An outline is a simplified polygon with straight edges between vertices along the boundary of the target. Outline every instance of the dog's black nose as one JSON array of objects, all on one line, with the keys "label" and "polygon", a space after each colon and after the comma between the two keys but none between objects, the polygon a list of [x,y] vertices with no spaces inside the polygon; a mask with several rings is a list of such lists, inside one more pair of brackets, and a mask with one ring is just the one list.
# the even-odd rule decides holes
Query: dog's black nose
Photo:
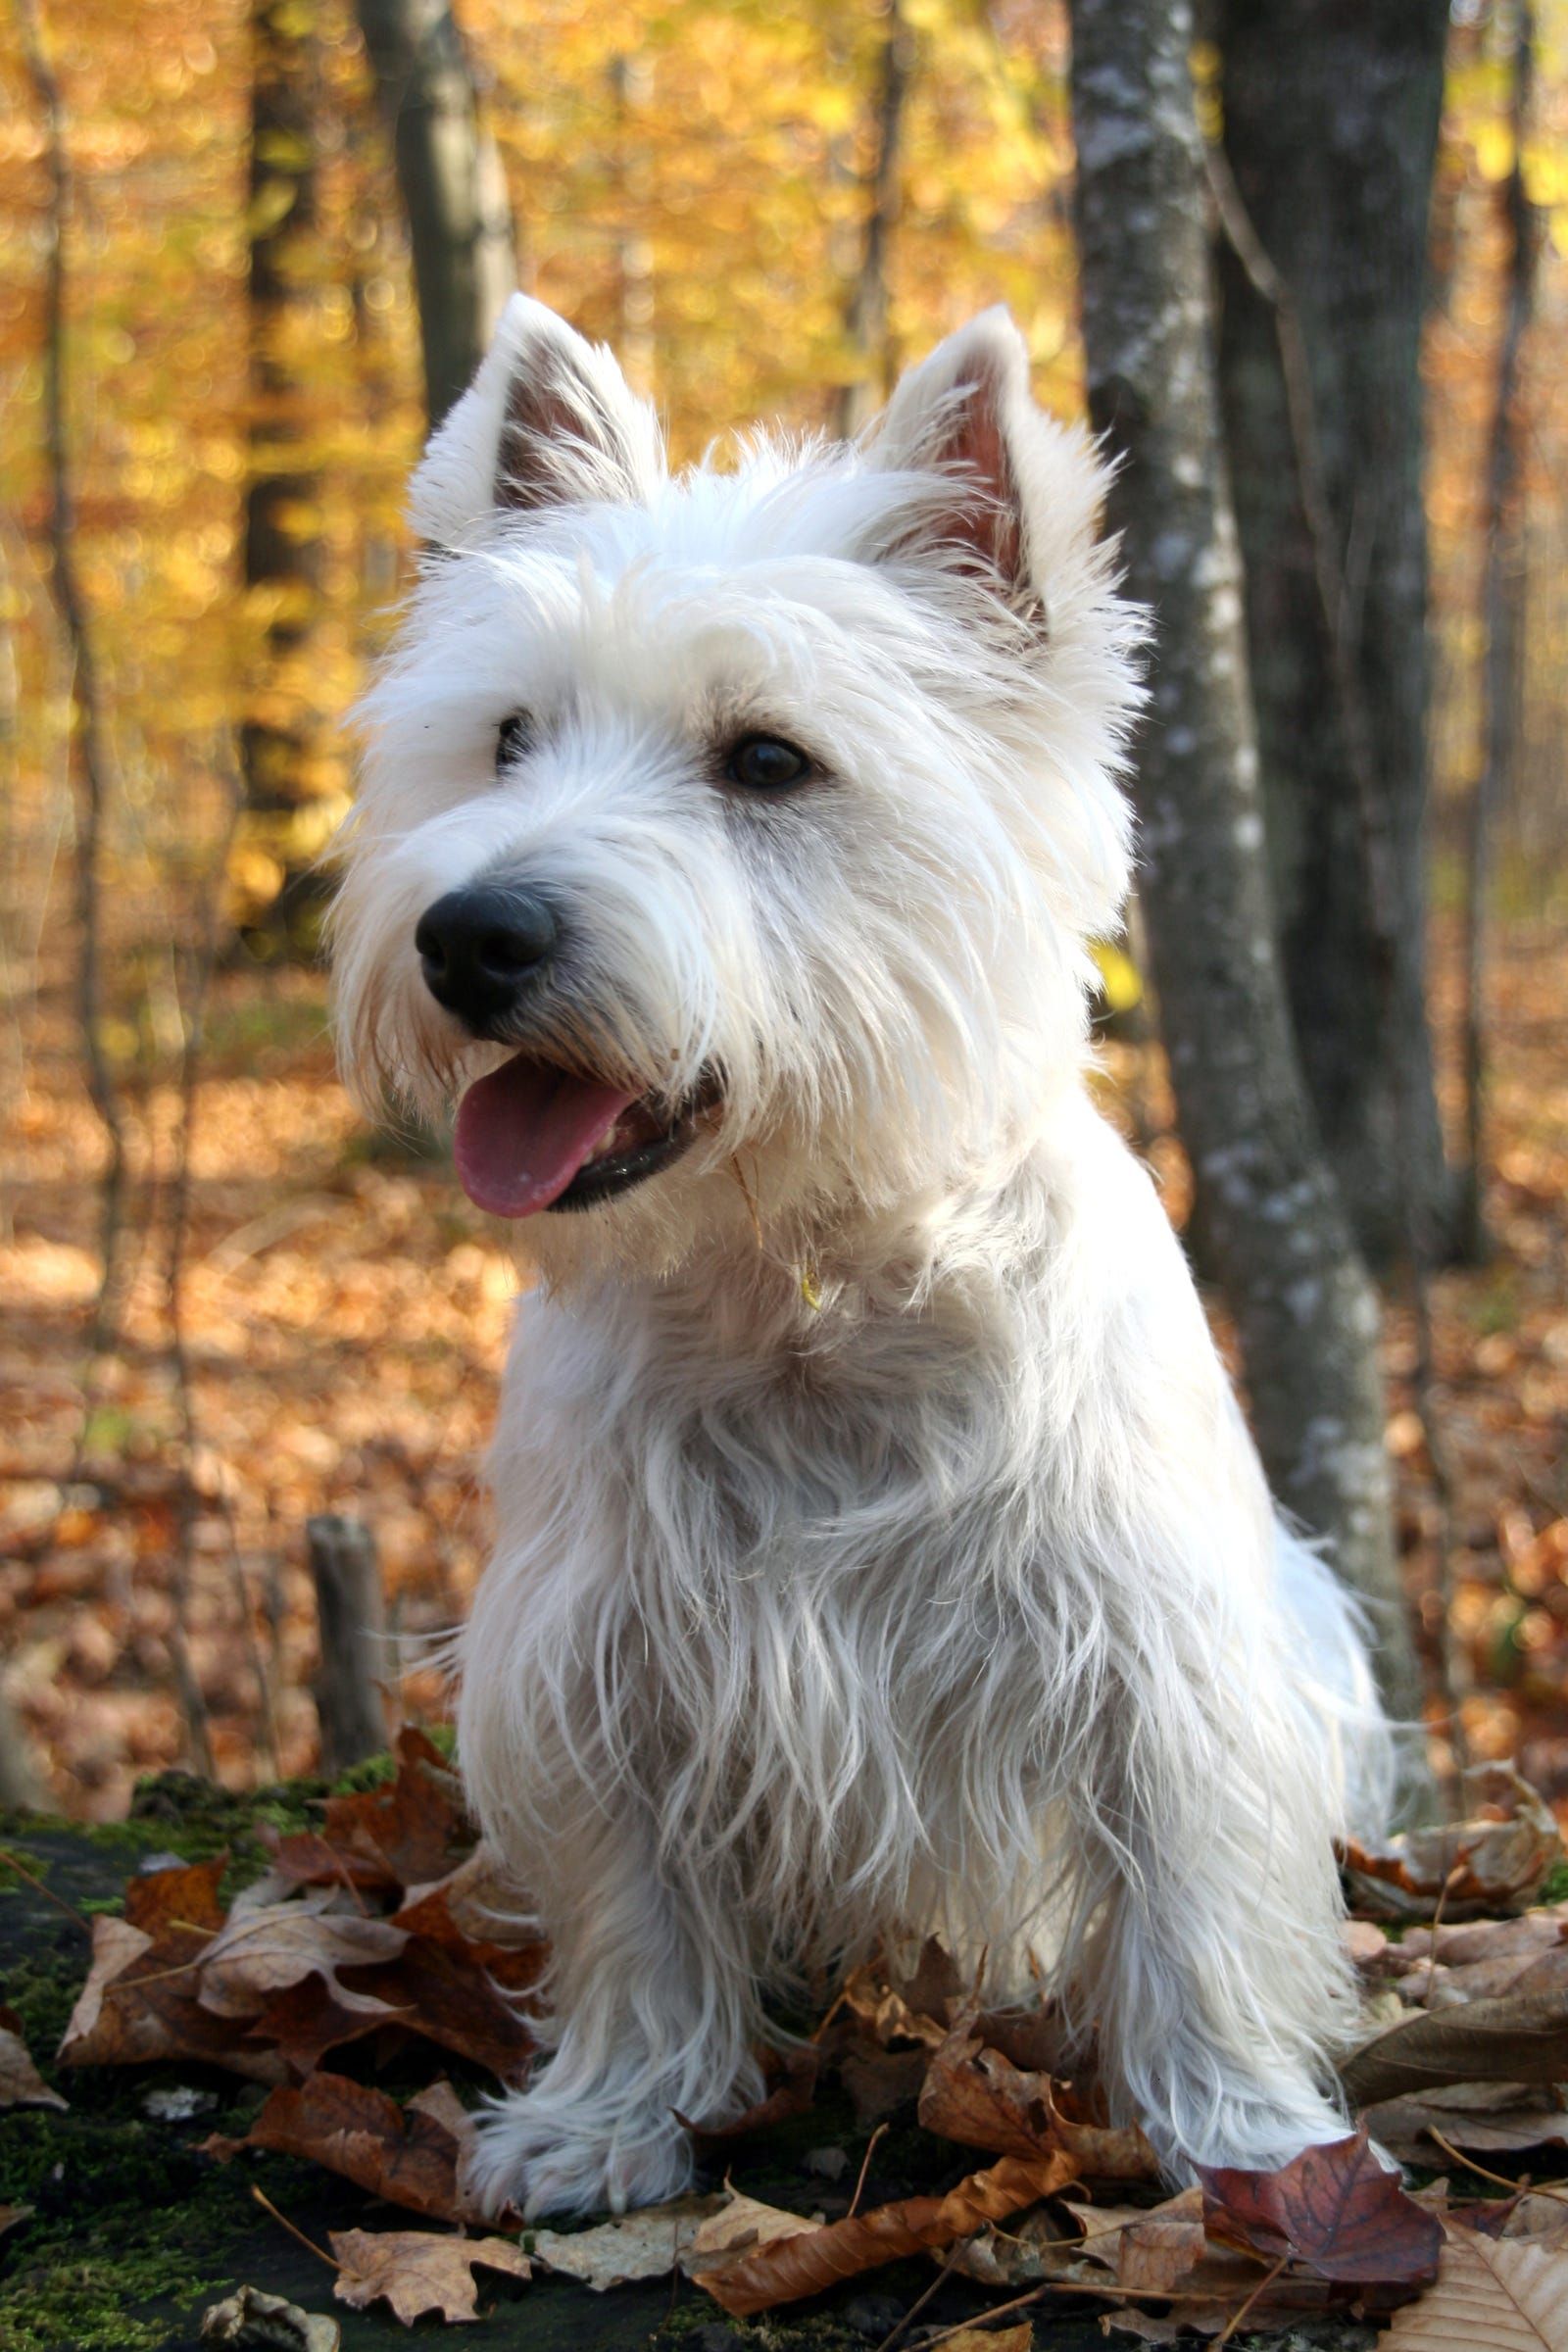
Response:
[{"label": "dog's black nose", "polygon": [[414,938],[427,987],[438,1002],[479,1036],[493,1035],[516,1006],[528,983],[553,955],[557,942],[557,925],[549,905],[531,891],[499,882],[479,884],[450,892],[432,905],[419,919]]}]

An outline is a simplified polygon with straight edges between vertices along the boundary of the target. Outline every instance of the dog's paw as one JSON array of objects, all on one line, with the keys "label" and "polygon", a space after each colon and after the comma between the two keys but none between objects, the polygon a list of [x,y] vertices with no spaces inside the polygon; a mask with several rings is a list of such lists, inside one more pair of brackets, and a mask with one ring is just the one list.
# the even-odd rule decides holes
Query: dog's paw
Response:
[{"label": "dog's paw", "polygon": [[620,2212],[660,2202],[690,2186],[694,2161],[688,2134],[668,2113],[633,2111],[611,2119],[595,2114],[595,2099],[565,2100],[539,2089],[498,2100],[478,2119],[476,2142],[466,2172],[466,2183],[490,2218],[512,2206],[531,2221],[545,2214],[577,2215],[607,2210]]}]

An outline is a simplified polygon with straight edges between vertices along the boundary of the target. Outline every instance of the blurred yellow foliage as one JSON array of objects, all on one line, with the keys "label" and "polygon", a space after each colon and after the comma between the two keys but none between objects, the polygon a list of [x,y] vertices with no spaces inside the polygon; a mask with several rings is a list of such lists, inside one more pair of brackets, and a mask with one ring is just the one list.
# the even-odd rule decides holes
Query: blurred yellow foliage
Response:
[{"label": "blurred yellow foliage", "polygon": [[[275,324],[271,347],[295,389],[263,416],[252,392],[246,289],[252,239],[288,201],[297,147],[269,151],[279,176],[250,199],[248,0],[42,0],[79,189],[67,309],[79,537],[125,795],[110,840],[155,922],[181,924],[176,886],[225,829],[233,730],[260,675],[269,722],[311,735],[307,773],[323,808],[341,809],[349,758],[342,725],[406,577],[403,488],[421,437],[417,330],[400,205],[351,0],[292,0],[284,16],[312,30],[320,57],[310,297]],[[887,12],[866,0],[462,0],[458,10],[509,180],[524,281],[594,335],[628,347],[685,462],[758,415],[828,428],[839,389],[870,368],[876,385],[979,306],[1007,301],[1029,335],[1041,399],[1063,413],[1081,405],[1061,0],[904,0],[913,50],[890,253],[888,348],[866,357],[847,331],[847,294],[861,255]],[[59,832],[61,660],[42,581],[41,336],[46,174],[34,102],[13,43],[0,50],[0,599],[15,621],[0,731],[13,769],[16,854],[44,888]],[[1455,632],[1455,677],[1474,669],[1463,634],[1496,316],[1497,248],[1486,221],[1512,154],[1504,73],[1484,36],[1455,46],[1440,193],[1456,194],[1473,247],[1434,313],[1428,363],[1436,400],[1430,481],[1440,624]],[[246,489],[259,464],[303,479],[286,529],[314,550],[309,588],[241,594]],[[1568,147],[1562,132],[1568,0],[1540,0],[1537,119],[1526,155],[1537,201],[1568,213]],[[1194,53],[1202,106],[1218,121],[1219,61],[1203,44]],[[272,661],[265,634],[281,619],[305,633],[301,659]]]}]

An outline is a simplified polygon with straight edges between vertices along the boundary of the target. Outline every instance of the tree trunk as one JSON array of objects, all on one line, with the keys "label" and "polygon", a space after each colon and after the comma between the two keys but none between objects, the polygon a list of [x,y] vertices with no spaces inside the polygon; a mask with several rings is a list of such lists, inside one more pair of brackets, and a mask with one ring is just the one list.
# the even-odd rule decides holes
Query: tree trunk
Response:
[{"label": "tree trunk", "polygon": [[865,208],[858,260],[845,310],[846,336],[858,372],[839,391],[837,429],[842,438],[853,439],[880,408],[890,392],[894,373],[889,339],[887,266],[899,206],[899,175],[905,108],[912,67],[912,35],[902,12],[901,0],[888,0],[886,30],[882,46],[876,102],[874,160],[863,184]]},{"label": "tree trunk", "polygon": [[1464,1021],[1464,1066],[1467,1150],[1463,1174],[1464,1238],[1469,1255],[1479,1258],[1486,1246],[1484,1207],[1487,1057],[1485,974],[1494,826],[1512,778],[1519,748],[1524,616],[1524,518],[1522,498],[1526,421],[1521,414],[1520,383],[1525,338],[1533,313],[1542,223],[1526,188],[1523,152],[1530,112],[1534,34],[1533,10],[1521,5],[1514,39],[1510,115],[1514,153],[1501,198],[1512,246],[1488,471],[1487,555],[1484,588],[1486,648],[1483,677],[1484,758],[1467,811],[1466,979]]},{"label": "tree trunk", "polygon": [[42,118],[49,199],[44,224],[43,440],[47,476],[51,589],[70,658],[72,721],[67,745],[75,791],[76,1007],[82,1043],[84,1085],[104,1135],[105,1154],[99,1183],[101,1273],[89,1338],[93,1356],[111,1336],[116,1321],[127,1170],[125,1127],[114,1068],[104,1041],[102,862],[109,800],[110,760],[95,640],[76,562],[75,471],[71,445],[68,372],[67,242],[75,215],[75,187],[60,86],[48,58],[35,0],[18,0],[24,63]]},{"label": "tree trunk", "polygon": [[318,764],[319,724],[309,654],[321,593],[322,553],[318,521],[320,483],[303,449],[309,430],[302,409],[318,277],[316,220],[319,58],[315,0],[252,0],[249,319],[251,414],[243,573],[249,610],[260,627],[240,739],[244,804],[231,865],[241,922],[256,949],[273,953],[290,944],[297,914],[320,894],[314,863],[325,834],[311,821],[310,804],[325,796]]},{"label": "tree trunk", "polygon": [[[1233,490],[1245,564],[1249,644],[1277,917],[1297,1042],[1322,1138],[1363,1250],[1384,1265],[1407,1247],[1410,1208],[1425,1256],[1448,1254],[1455,1245],[1456,1191],[1444,1157],[1425,1011],[1423,827],[1429,673],[1420,354],[1432,178],[1442,108],[1446,0],[1332,0],[1305,10],[1295,0],[1217,0],[1226,155],[1245,209],[1298,317],[1309,374],[1330,550],[1313,550],[1272,315],[1232,256],[1222,262],[1221,381]],[[1344,665],[1339,679],[1316,564],[1328,552],[1343,583]],[[1362,789],[1376,797],[1387,883],[1369,876]],[[1364,715],[1366,780],[1357,780],[1356,715],[1346,715],[1343,680],[1348,679]]]},{"label": "tree trunk", "polygon": [[388,1746],[384,1687],[389,1665],[378,1559],[373,1536],[367,1524],[351,1517],[323,1514],[309,1518],[306,1529],[309,1562],[317,1596],[320,1656],[315,1687],[322,1772],[331,1778]]},{"label": "tree trunk", "polygon": [[1083,317],[1093,423],[1123,461],[1108,501],[1133,594],[1153,609],[1157,632],[1152,713],[1136,783],[1143,837],[1142,901],[1185,1144],[1193,1163],[1216,1268],[1238,1322],[1259,1447],[1279,1496],[1312,1530],[1333,1540],[1339,1566],[1377,1610],[1384,1694],[1401,1715],[1419,1712],[1419,1680],[1393,1550],[1375,1300],[1318,1145],[1294,1045],[1269,899],[1242,608],[1239,554],[1220,430],[1212,330],[1203,160],[1188,65],[1193,33],[1189,0],[1072,0],[1072,88]]},{"label": "tree trunk", "polygon": [[508,193],[499,154],[483,125],[467,52],[447,0],[358,0],[358,18],[377,81],[380,105],[389,129],[409,228],[422,343],[427,417],[433,427],[466,389],[486,350],[504,304],[517,282]]}]

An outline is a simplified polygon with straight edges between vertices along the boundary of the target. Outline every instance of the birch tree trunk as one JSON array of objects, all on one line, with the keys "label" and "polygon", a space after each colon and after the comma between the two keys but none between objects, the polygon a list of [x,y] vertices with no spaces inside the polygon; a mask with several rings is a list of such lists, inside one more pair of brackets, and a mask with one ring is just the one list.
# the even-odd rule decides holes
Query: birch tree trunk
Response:
[{"label": "birch tree trunk", "polygon": [[408,221],[420,325],[428,422],[434,427],[468,384],[488,345],[499,316],[517,279],[508,193],[499,154],[483,123],[467,50],[447,0],[358,0],[358,19],[373,69]]},{"label": "birch tree trunk", "polygon": [[1316,1136],[1297,1054],[1274,935],[1243,620],[1241,564],[1221,436],[1213,347],[1204,166],[1188,63],[1194,34],[1189,0],[1072,0],[1072,90],[1083,318],[1093,422],[1123,463],[1108,501],[1133,594],[1153,609],[1156,629],[1152,719],[1143,738],[1136,786],[1143,841],[1142,900],[1184,1138],[1199,1188],[1209,1252],[1239,1326],[1255,1431],[1276,1494],[1312,1531],[1332,1539],[1340,1568],[1375,1608],[1384,1695],[1399,1714],[1419,1713],[1420,1683],[1393,1547],[1376,1298],[1357,1255]]},{"label": "birch tree trunk", "polygon": [[[1426,1018],[1424,843],[1429,678],[1423,397],[1419,368],[1434,168],[1442,103],[1448,0],[1217,0],[1213,30],[1221,51],[1225,154],[1245,210],[1296,311],[1309,382],[1328,550],[1313,549],[1272,315],[1232,256],[1222,257],[1221,394],[1244,562],[1251,672],[1278,926],[1298,1046],[1323,1142],[1363,1250],[1381,1266],[1413,1247],[1428,1263],[1454,1251],[1458,1191],[1446,1162]],[[1332,645],[1317,574],[1325,552],[1341,579],[1341,650]],[[1387,852],[1374,878],[1363,847],[1369,796]]]}]

